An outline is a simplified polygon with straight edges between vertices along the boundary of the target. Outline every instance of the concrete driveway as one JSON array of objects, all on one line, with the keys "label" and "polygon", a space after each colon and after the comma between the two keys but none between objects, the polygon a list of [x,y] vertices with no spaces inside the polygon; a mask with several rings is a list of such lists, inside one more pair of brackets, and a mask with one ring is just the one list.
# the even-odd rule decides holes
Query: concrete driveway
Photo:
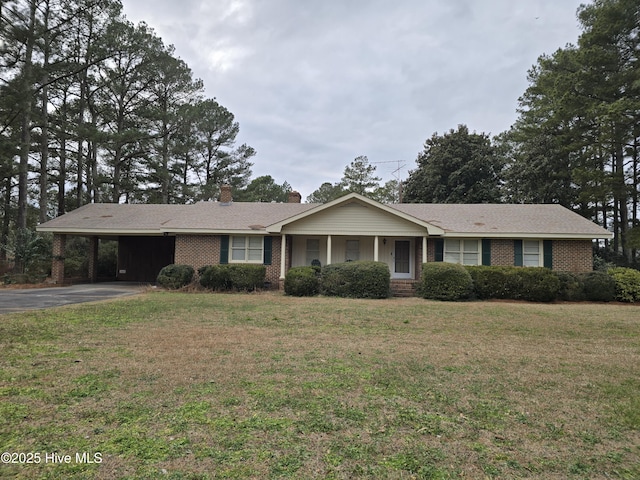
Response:
[{"label": "concrete driveway", "polygon": [[141,293],[147,286],[135,283],[114,282],[106,283],[84,284],[63,287],[40,288],[26,289],[0,289],[0,314],[36,309],[42,309],[72,304],[102,300]]}]

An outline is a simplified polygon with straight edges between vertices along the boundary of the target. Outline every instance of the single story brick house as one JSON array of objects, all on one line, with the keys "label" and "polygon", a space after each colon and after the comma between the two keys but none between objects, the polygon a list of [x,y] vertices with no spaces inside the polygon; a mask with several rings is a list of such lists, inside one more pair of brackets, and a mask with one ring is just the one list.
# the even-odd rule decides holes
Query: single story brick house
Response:
[{"label": "single story brick house", "polygon": [[99,238],[118,240],[117,278],[124,281],[154,282],[161,267],[173,263],[190,265],[196,269],[206,265],[233,263],[253,263],[266,265],[268,283],[280,286],[289,267],[307,265],[317,259],[322,265],[353,260],[374,260],[388,263],[393,285],[411,284],[420,278],[422,264],[428,262],[451,262],[469,265],[509,265],[550,268],[561,271],[586,272],[592,270],[592,244],[595,239],[611,239],[612,233],[562,206],[547,204],[383,204],[354,193],[325,204],[302,204],[298,192],[291,192],[288,203],[253,203],[232,201],[230,186],[222,186],[219,202],[200,202],[189,205],[89,204],[40,225],[38,231],[54,233],[53,281],[64,283],[64,254],[66,238],[73,235],[89,237],[89,277],[96,280],[97,248]]}]

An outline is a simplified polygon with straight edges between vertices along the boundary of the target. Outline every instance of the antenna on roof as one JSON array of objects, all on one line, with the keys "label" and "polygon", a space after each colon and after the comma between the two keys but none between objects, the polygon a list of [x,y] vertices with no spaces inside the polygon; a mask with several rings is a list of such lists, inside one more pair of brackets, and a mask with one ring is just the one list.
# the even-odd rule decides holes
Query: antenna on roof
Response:
[{"label": "antenna on roof", "polygon": [[390,173],[398,183],[398,203],[402,203],[403,199],[402,194],[403,196],[402,187],[401,175],[400,173],[403,168],[407,166],[404,160],[392,160],[394,161],[389,161],[369,162],[375,164],[384,164],[393,163],[397,164],[397,168]]}]

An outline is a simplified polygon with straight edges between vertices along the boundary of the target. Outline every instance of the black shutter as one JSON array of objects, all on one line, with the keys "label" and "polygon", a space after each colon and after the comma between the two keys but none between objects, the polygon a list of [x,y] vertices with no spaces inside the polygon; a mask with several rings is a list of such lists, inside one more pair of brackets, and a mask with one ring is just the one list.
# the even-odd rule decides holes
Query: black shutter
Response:
[{"label": "black shutter", "polygon": [[221,238],[220,260],[220,264],[228,264],[229,258],[229,236],[227,235],[222,235]]},{"label": "black shutter", "polygon": [[521,240],[514,240],[514,265],[517,266],[523,266],[523,241]]},{"label": "black shutter", "polygon": [[438,238],[436,239],[435,240],[435,261],[438,262],[443,262],[444,256],[444,239]]},{"label": "black shutter", "polygon": [[552,240],[543,240],[543,263],[544,267],[551,269],[553,268],[553,244]]},{"label": "black shutter", "polygon": [[491,264],[491,240],[489,239],[482,239],[482,265],[486,266],[490,266]]},{"label": "black shutter", "polygon": [[271,265],[272,263],[272,237],[268,236],[264,236],[264,265]]}]

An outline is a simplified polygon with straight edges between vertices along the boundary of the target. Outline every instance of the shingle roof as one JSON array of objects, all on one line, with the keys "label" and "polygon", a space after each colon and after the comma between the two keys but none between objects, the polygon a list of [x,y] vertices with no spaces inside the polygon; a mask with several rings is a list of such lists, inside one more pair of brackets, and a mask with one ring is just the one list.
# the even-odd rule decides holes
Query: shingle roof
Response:
[{"label": "shingle roof", "polygon": [[[303,214],[311,215],[318,204],[233,202],[229,204],[214,202],[200,202],[191,205],[103,204],[90,204],[49,221],[38,227],[40,231],[74,234],[119,235],[159,235],[165,233],[219,233],[239,231],[263,233],[269,225],[285,222],[289,218]],[[559,205],[506,204],[395,204],[388,207],[444,230],[446,234],[489,236],[555,236],[569,238],[609,238],[611,234],[594,223]]]},{"label": "shingle roof", "polygon": [[540,234],[565,236],[575,234],[587,236],[591,235],[595,238],[605,238],[611,235],[601,227],[576,213],[557,204],[397,204],[390,207],[437,226],[448,232],[453,232],[463,234],[506,234],[527,235]]},{"label": "shingle roof", "polygon": [[185,205],[167,205],[125,204],[97,203],[86,205],[42,224],[37,229],[43,231],[56,231],[72,233],[99,231],[103,233],[112,233],[116,234],[120,232],[139,231],[143,233],[149,231],[159,231],[159,227],[175,218],[184,214]]},{"label": "shingle roof", "polygon": [[268,225],[313,208],[314,204],[282,203],[254,203],[234,202],[228,205],[216,202],[199,202],[191,205],[143,204],[89,204],[40,225],[38,230],[67,233],[126,234],[160,234],[166,232],[212,232],[243,230],[264,230]]}]

